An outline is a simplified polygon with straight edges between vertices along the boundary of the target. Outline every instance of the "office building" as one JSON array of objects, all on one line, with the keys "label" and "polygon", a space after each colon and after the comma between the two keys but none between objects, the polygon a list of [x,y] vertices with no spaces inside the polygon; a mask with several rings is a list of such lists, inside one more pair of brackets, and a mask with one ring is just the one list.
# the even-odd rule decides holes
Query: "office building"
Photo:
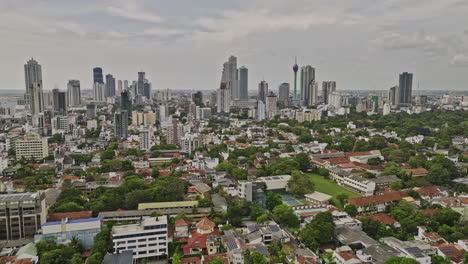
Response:
[{"label": "office building", "polygon": [[25,79],[25,86],[27,97],[29,99],[30,89],[32,87],[33,83],[38,83],[42,84],[42,68],[40,64],[35,60],[32,58],[24,65]]},{"label": "office building", "polygon": [[97,83],[104,84],[103,73],[102,68],[98,67],[97,67],[93,69],[93,83]]},{"label": "office building", "polygon": [[121,95],[121,109],[127,111],[127,114],[130,114],[132,111],[132,104],[131,95],[129,91],[124,91]]},{"label": "office building", "polygon": [[238,80],[237,58],[234,56],[230,56],[228,60],[228,61],[223,64],[223,70],[222,75],[221,82],[226,84],[226,89],[230,90],[230,100],[238,100],[240,96],[239,89]]},{"label": "office building", "polygon": [[122,139],[126,139],[128,136],[128,115],[126,110],[122,110],[117,112],[114,114],[114,136],[117,138]]},{"label": "office building", "polygon": [[389,100],[389,104],[392,105],[397,105],[397,93],[398,87],[396,86],[392,87],[391,87],[389,91],[389,97],[388,95]]},{"label": "office building", "polygon": [[121,95],[121,94],[123,90],[123,82],[122,80],[118,80],[117,84],[117,88],[116,95]]},{"label": "office building", "polygon": [[133,261],[140,261],[144,259],[152,260],[163,259],[167,258],[168,253],[168,225],[166,216],[159,216],[157,217],[148,217],[144,218],[137,224],[123,225],[113,226],[111,233],[114,253],[121,253],[125,251],[132,250],[133,252]]},{"label": "office building", "polygon": [[239,68],[239,100],[248,100],[248,69],[245,67],[243,66]]},{"label": "office building", "polygon": [[264,102],[260,100],[258,100],[257,103],[257,107],[256,116],[258,121],[261,121],[266,119],[266,106]]},{"label": "office building", "polygon": [[0,241],[23,239],[31,237],[40,229],[42,224],[46,222],[46,213],[45,196],[43,192],[37,192],[33,193],[1,194],[0,195]]},{"label": "office building", "polygon": [[74,107],[74,106],[78,106],[81,104],[81,100],[80,81],[78,80],[69,80],[68,84],[67,85],[68,101],[68,105]]},{"label": "office building", "polygon": [[290,88],[290,84],[288,83],[283,83],[279,85],[278,91],[279,96],[278,101],[283,103],[286,107],[288,100],[289,102]]},{"label": "office building", "polygon": [[146,151],[146,152],[150,151],[152,143],[151,145],[151,141],[150,132],[149,130],[140,130],[139,132],[139,136],[140,150]]},{"label": "office building", "polygon": [[266,98],[268,94],[268,83],[264,80],[260,82],[258,86],[258,100],[262,101],[265,105],[266,103]]},{"label": "office building", "polygon": [[266,118],[269,119],[273,119],[277,113],[277,108],[278,98],[273,92],[271,90],[266,98]]},{"label": "office building", "polygon": [[399,75],[399,84],[397,92],[397,96],[398,104],[411,104],[412,96],[412,91],[413,73],[404,72]]},{"label": "office building", "polygon": [[116,88],[116,81],[112,74],[108,74],[106,75],[105,92],[105,97],[111,97],[115,96]]},{"label": "office building", "polygon": [[301,68],[301,100],[303,105],[308,105],[315,104],[317,94],[311,94],[315,92],[314,91],[315,73],[315,69],[312,66],[308,65]]},{"label": "office building", "polygon": [[136,90],[136,94],[139,95],[144,95],[144,91],[145,77],[145,72],[138,72],[138,77]]},{"label": "office building", "polygon": [[329,96],[334,92],[336,92],[336,82],[334,81],[323,81],[322,84],[322,100],[324,104],[329,104]]},{"label": "office building", "polygon": [[88,119],[92,119],[96,117],[96,105],[94,104],[87,104],[86,107],[86,114]]},{"label": "office building", "polygon": [[102,102],[106,101],[105,92],[106,89],[105,84],[101,83],[95,83],[93,84],[93,88],[94,100],[97,102]]},{"label": "office building", "polygon": [[67,102],[66,93],[64,92],[59,91],[59,89],[53,89],[52,91],[53,111],[60,115],[65,115],[67,112]]},{"label": "office building", "polygon": [[220,113],[229,113],[231,102],[231,90],[227,88],[227,84],[225,83],[221,83],[220,87],[217,91],[217,112]]},{"label": "office building", "polygon": [[46,158],[48,155],[48,142],[47,138],[41,137],[37,135],[25,135],[25,136],[17,138],[15,143],[16,153],[16,159],[20,159],[23,157],[27,159],[33,158],[39,160]]},{"label": "office building", "polygon": [[29,90],[29,96],[30,110],[32,115],[36,115],[43,112],[44,110],[44,104],[43,95],[42,82],[36,82],[31,84],[31,86]]},{"label": "office building", "polygon": [[199,107],[203,106],[203,95],[201,91],[197,91],[197,92],[192,94],[192,102],[197,106],[201,106]]},{"label": "office building", "polygon": [[148,99],[152,98],[151,97],[151,83],[150,83],[146,80],[145,80],[143,92],[143,96],[144,96]]}]

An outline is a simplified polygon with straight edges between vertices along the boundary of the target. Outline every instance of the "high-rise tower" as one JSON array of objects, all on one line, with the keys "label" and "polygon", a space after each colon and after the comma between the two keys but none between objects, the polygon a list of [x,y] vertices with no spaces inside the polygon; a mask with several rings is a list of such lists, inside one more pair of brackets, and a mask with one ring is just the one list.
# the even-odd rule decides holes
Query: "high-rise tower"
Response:
[{"label": "high-rise tower", "polygon": [[29,95],[31,90],[31,87],[33,83],[40,83],[42,87],[42,70],[41,66],[37,61],[32,58],[24,65],[25,77],[25,84],[26,94]]},{"label": "high-rise tower", "polygon": [[412,95],[412,91],[413,73],[404,72],[399,75],[399,84],[397,92],[397,96],[398,104],[411,104]]},{"label": "high-rise tower", "polygon": [[295,63],[293,67],[294,77],[294,98],[292,98],[296,101],[298,99],[297,96],[297,74],[299,67],[297,64],[297,58],[295,58]]},{"label": "high-rise tower", "polygon": [[248,98],[248,69],[245,67],[243,66],[239,68],[239,99],[242,100],[247,100]]},{"label": "high-rise tower", "polygon": [[104,83],[103,74],[102,68],[98,67],[97,67],[93,69],[93,83],[98,83],[102,84]]},{"label": "high-rise tower", "polygon": [[79,80],[69,80],[68,85],[67,83],[68,99],[68,105],[72,106],[76,106],[80,105],[81,101],[80,82]]}]

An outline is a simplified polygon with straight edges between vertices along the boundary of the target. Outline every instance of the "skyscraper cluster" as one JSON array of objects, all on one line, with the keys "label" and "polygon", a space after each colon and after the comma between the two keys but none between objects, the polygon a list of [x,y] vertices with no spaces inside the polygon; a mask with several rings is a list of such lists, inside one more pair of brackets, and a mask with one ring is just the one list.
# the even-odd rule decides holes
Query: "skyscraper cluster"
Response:
[{"label": "skyscraper cluster", "polygon": [[232,104],[234,100],[248,100],[248,69],[243,66],[238,69],[237,66],[237,58],[234,56],[230,56],[228,60],[223,64],[223,68],[220,87],[217,91],[217,113],[229,113],[229,108]]},{"label": "skyscraper cluster", "polygon": [[412,94],[413,74],[408,72],[404,72],[400,74],[399,75],[399,84],[398,86],[394,86],[389,89],[388,98],[388,102],[390,105],[397,106],[405,106],[411,104],[412,100]]}]

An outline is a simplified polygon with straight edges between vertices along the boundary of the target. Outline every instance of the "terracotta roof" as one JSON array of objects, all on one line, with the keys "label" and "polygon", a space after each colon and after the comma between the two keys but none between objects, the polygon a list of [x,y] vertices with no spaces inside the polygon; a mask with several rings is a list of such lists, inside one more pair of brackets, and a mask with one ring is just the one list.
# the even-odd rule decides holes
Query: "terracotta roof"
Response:
[{"label": "terracotta roof", "polygon": [[422,196],[428,196],[432,197],[433,196],[437,196],[442,194],[437,186],[431,186],[427,187],[421,187],[423,188],[416,187],[412,189]]},{"label": "terracotta roof", "polygon": [[352,259],[358,259],[358,257],[352,253],[350,252],[337,252],[337,253],[343,260],[348,261]]},{"label": "terracotta roof", "polygon": [[416,168],[414,169],[407,169],[404,171],[408,174],[417,175],[424,175],[428,173],[428,171],[424,168]]},{"label": "terracotta roof", "polygon": [[460,263],[463,261],[465,252],[461,246],[452,244],[442,244],[437,246],[438,249],[454,262],[456,263]]},{"label": "terracotta roof", "polygon": [[187,225],[189,225],[189,221],[188,223],[185,219],[181,218],[175,222],[175,227],[189,226]]},{"label": "terracotta roof", "polygon": [[350,161],[346,158],[331,158],[326,161],[330,162],[330,164],[340,164],[349,163]]},{"label": "terracotta roof", "polygon": [[439,209],[424,209],[426,210],[421,210],[422,213],[430,216],[435,212],[441,210]]},{"label": "terracotta roof", "polygon": [[206,217],[203,217],[196,225],[197,229],[199,229],[206,230],[211,229],[215,227],[215,223],[210,220]]},{"label": "terracotta roof", "polygon": [[375,195],[371,196],[363,197],[352,198],[348,199],[348,203],[353,204],[357,206],[362,206],[369,205],[373,203],[379,204],[384,203],[392,202],[401,200],[402,198],[408,196],[402,192],[396,191],[391,191],[393,192],[388,192],[381,195]]},{"label": "terracotta roof", "polygon": [[92,211],[80,211],[78,212],[57,213],[49,214],[47,216],[47,220],[50,221],[59,221],[64,218],[67,217],[68,217],[69,220],[74,220],[91,218],[92,216]]},{"label": "terracotta roof", "polygon": [[297,256],[296,259],[299,264],[316,264],[316,262],[314,258],[312,257],[301,256]]},{"label": "terracotta roof", "polygon": [[181,262],[184,263],[192,263],[201,264],[201,257],[199,256],[195,256],[193,257],[181,258]]},{"label": "terracotta roof", "polygon": [[383,224],[388,225],[392,225],[396,223],[397,223],[397,221],[386,214],[382,213],[381,214],[377,214],[366,216],[374,220],[376,220]]},{"label": "terracotta roof", "polygon": [[226,253],[220,253],[218,254],[204,255],[203,258],[203,263],[208,263],[218,258],[223,260],[225,264],[229,264],[229,260]]},{"label": "terracotta roof", "polygon": [[364,156],[371,155],[371,152],[348,152],[350,153],[345,153],[345,157],[348,158],[354,156]]}]

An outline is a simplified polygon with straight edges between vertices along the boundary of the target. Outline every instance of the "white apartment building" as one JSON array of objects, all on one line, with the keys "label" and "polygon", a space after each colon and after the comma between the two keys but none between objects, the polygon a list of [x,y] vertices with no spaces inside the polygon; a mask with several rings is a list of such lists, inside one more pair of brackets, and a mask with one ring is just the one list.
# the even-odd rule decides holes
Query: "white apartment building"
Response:
[{"label": "white apartment building", "polygon": [[41,137],[37,135],[26,136],[20,137],[16,139],[16,158],[19,159],[22,157],[26,158],[43,159],[48,156],[48,142],[47,138]]},{"label": "white apartment building", "polygon": [[181,144],[180,142],[182,152],[185,153],[191,154],[192,153],[198,148],[200,148],[202,145],[202,139],[196,134],[191,134],[187,133],[181,140]]},{"label": "white apartment building", "polygon": [[114,253],[120,253],[124,251],[131,250],[133,251],[133,259],[134,261],[142,259],[164,259],[168,254],[168,235],[167,228],[168,230],[167,216],[161,216],[157,217],[150,217],[144,218],[140,223],[127,225],[115,226],[112,229],[112,238]]},{"label": "white apartment building", "polygon": [[151,148],[151,138],[150,131],[148,130],[141,130],[139,133],[139,135],[140,149],[145,151],[149,151]]}]

